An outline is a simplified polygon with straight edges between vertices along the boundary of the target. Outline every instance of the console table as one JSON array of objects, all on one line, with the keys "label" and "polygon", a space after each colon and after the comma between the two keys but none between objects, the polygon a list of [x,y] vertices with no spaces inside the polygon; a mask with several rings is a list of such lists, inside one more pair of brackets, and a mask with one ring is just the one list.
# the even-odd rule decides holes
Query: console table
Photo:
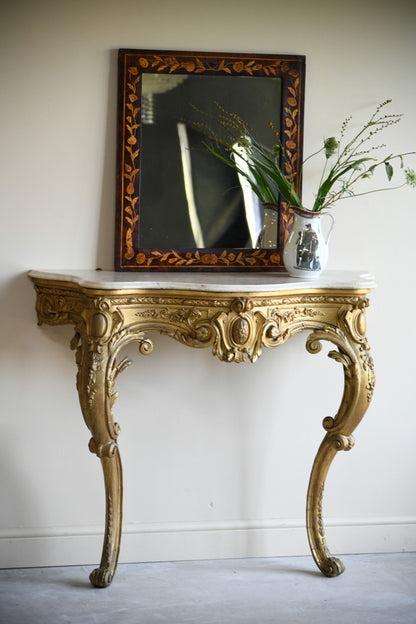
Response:
[{"label": "console table", "polygon": [[326,543],[322,515],[322,501],[326,475],[337,451],[351,449],[354,443],[352,434],[364,415],[372,397],[375,380],[373,362],[366,337],[366,319],[367,295],[374,284],[372,276],[355,272],[327,272],[317,280],[309,281],[289,277],[285,274],[245,273],[121,273],[101,271],[68,271],[50,272],[30,271],[37,295],[36,309],[39,323],[51,325],[72,324],[76,330],[70,346],[75,351],[78,370],[77,385],[82,413],[91,435],[89,450],[100,458],[104,475],[106,499],[105,534],[100,566],[91,573],[90,580],[95,587],[106,587],[111,583],[117,566],[122,528],[122,471],[117,440],[120,428],[113,418],[112,407],[116,397],[115,386],[117,376],[131,361],[117,358],[125,344],[135,341],[143,355],[150,354],[154,348],[147,332],[158,331],[190,347],[202,348],[211,347],[214,355],[226,362],[256,361],[263,349],[277,347],[299,332],[307,330],[306,349],[315,354],[321,349],[321,340],[329,341],[335,347],[328,355],[342,365],[344,373],[344,393],[337,413],[322,420],[325,434],[313,464],[307,496],[306,525],[311,552],[318,567],[327,576],[337,576],[345,569],[342,562],[330,554]]}]

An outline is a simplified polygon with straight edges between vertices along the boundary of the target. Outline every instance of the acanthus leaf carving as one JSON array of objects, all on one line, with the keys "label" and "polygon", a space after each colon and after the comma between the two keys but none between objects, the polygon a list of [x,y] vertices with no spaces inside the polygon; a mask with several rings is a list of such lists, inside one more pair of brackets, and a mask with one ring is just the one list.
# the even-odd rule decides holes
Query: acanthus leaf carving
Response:
[{"label": "acanthus leaf carving", "polygon": [[312,292],[272,292],[264,294],[195,292],[180,293],[137,289],[130,292],[114,291],[103,297],[103,292],[74,285],[48,286],[46,280],[35,281],[38,294],[37,304],[39,321],[53,325],[71,323],[76,327],[70,347],[75,350],[78,369],[77,382],[82,412],[91,434],[90,449],[100,458],[104,470],[107,502],[106,513],[106,531],[101,564],[91,575],[93,584],[104,587],[110,583],[116,566],[121,532],[121,465],[117,443],[120,428],[113,418],[112,409],[116,397],[115,386],[118,376],[131,362],[126,358],[116,360],[123,345],[136,341],[142,354],[150,353],[154,347],[144,332],[160,331],[191,347],[212,347],[214,354],[224,361],[240,362],[247,358],[254,362],[261,353],[262,347],[276,347],[293,335],[304,330],[311,332],[305,345],[310,353],[318,353],[324,340],[336,346],[327,355],[342,365],[344,376],[344,393],[336,416],[326,416],[323,421],[325,436],[318,450],[311,473],[307,504],[307,530],[313,556],[320,570],[328,576],[336,576],[343,571],[343,564],[331,555],[327,548],[322,517],[322,499],[327,472],[334,456],[341,450],[350,450],[354,443],[352,433],[364,415],[374,387],[374,366],[365,334],[365,318],[366,298],[354,289],[344,292],[312,289]]}]

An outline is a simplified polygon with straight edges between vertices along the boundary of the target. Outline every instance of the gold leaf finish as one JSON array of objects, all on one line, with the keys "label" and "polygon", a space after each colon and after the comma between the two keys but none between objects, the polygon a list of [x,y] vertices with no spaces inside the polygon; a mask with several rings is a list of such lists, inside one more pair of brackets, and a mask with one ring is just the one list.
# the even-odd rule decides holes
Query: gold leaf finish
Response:
[{"label": "gold leaf finish", "polygon": [[116,569],[120,544],[122,520],[122,471],[117,440],[121,428],[114,421],[112,410],[117,395],[115,388],[117,377],[131,363],[127,358],[117,359],[123,347],[132,342],[137,342],[141,355],[152,353],[153,344],[147,336],[149,332],[160,332],[192,348],[211,348],[214,355],[224,362],[256,361],[264,348],[275,348],[300,332],[307,332],[306,348],[311,353],[319,353],[323,342],[331,343],[329,357],[342,366],[344,377],[344,392],[337,412],[323,419],[324,436],[312,467],[307,498],[307,531],[312,554],[320,570],[327,576],[335,576],[343,572],[343,564],[331,555],[326,544],[322,513],[322,503],[325,481],[331,463],[338,451],[349,451],[354,445],[353,432],[365,414],[373,393],[375,381],[374,366],[365,334],[365,311],[368,304],[366,289],[339,289],[304,287],[296,291],[246,292],[221,292],[148,288],[103,290],[80,286],[75,282],[33,277],[37,294],[37,312],[39,322],[51,325],[72,324],[76,331],[70,347],[75,350],[78,369],[77,385],[82,413],[91,435],[89,450],[100,458],[104,475],[106,498],[106,521],[104,543],[100,566],[90,576],[92,584],[100,588],[110,584]]}]

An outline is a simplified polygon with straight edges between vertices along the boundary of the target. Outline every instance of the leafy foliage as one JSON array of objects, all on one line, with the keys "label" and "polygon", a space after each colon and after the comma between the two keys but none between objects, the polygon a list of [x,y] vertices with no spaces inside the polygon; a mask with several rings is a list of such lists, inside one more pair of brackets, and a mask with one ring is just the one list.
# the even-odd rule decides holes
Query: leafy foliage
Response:
[{"label": "leafy foliage", "polygon": [[[296,190],[298,185],[293,172],[283,173],[280,162],[282,147],[279,134],[270,122],[268,124],[273,135],[273,147],[269,148],[258,141],[247,123],[234,113],[227,111],[217,103],[218,116],[214,117],[203,113],[204,121],[193,124],[204,132],[207,138],[203,143],[204,147],[214,156],[232,168],[246,179],[254,192],[262,202],[278,203],[279,195],[291,206],[302,207],[302,200]],[[325,161],[319,185],[316,193],[312,211],[317,212],[334,205],[336,201],[349,197],[366,194],[354,192],[355,185],[362,180],[371,178],[377,168],[384,167],[388,183],[392,180],[394,173],[392,162],[399,161],[400,167],[404,169],[404,157],[416,153],[390,154],[383,157],[376,157],[377,151],[386,148],[385,144],[373,146],[371,143],[378,134],[387,128],[400,122],[402,114],[384,114],[384,107],[390,104],[391,100],[386,100],[377,106],[375,111],[364,125],[350,140],[345,139],[352,117],[348,117],[342,124],[339,138],[331,137],[327,138],[320,149],[304,160],[302,167],[302,176],[306,161],[320,154],[324,155]],[[413,169],[405,168],[405,183],[416,188],[416,175]],[[366,191],[370,193],[394,187]],[[213,129],[211,124],[217,127],[217,132]]]}]

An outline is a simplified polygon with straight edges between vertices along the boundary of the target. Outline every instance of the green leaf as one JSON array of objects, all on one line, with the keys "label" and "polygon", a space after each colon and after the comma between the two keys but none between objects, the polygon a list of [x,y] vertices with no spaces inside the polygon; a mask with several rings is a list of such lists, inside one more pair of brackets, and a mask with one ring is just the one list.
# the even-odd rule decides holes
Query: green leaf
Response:
[{"label": "green leaf", "polygon": [[386,174],[389,181],[392,179],[393,173],[393,168],[389,162],[386,162],[385,165]]}]

